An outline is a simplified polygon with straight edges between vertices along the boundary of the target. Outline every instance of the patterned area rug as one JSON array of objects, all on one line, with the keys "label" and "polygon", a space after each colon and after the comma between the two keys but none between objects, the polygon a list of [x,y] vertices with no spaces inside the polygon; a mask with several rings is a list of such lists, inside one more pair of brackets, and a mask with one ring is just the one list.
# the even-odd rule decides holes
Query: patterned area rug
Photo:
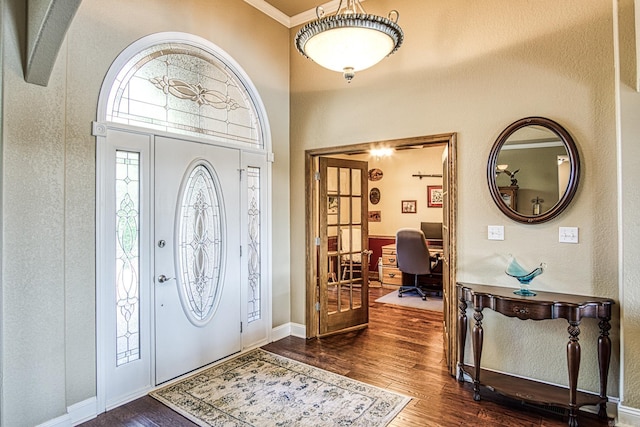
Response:
[{"label": "patterned area rug", "polygon": [[410,400],[409,398],[262,350],[256,349],[246,354],[205,370],[195,375],[150,393],[150,395],[201,426],[252,426],[256,427],[277,426],[386,426]]},{"label": "patterned area rug", "polygon": [[418,294],[412,293],[405,293],[402,297],[398,297],[398,291],[393,291],[375,300],[377,302],[421,309],[425,310],[443,312],[443,301],[442,297],[435,296],[429,293],[425,302]]}]

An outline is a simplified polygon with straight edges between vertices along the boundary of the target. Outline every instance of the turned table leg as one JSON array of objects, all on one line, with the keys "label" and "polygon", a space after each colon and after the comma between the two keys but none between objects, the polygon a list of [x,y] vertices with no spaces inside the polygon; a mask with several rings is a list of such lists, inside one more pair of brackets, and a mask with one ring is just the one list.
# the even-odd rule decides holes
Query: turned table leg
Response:
[{"label": "turned table leg", "polygon": [[482,318],[483,320],[482,308],[478,308],[476,304],[475,308],[474,317],[475,323],[472,336],[474,356],[475,371],[474,386],[474,401],[480,401],[480,370],[481,356],[483,344],[483,337]]},{"label": "turned table leg", "polygon": [[598,416],[602,418],[607,418],[606,401],[607,403],[607,391],[608,375],[611,353],[611,342],[609,336],[609,331],[611,327],[609,322],[609,318],[602,318],[600,322],[599,321],[600,334],[598,341],[598,356],[600,380],[600,394],[599,396],[602,400],[599,406]]},{"label": "turned table leg", "polygon": [[466,339],[467,327],[467,317],[466,313],[467,305],[461,290],[459,298],[459,302],[458,327],[458,348],[459,352],[458,357],[458,375],[457,379],[460,383],[464,381],[464,359]]},{"label": "turned table leg", "polygon": [[569,325],[568,329],[569,335],[569,341],[567,345],[567,357],[569,380],[569,418],[568,425],[571,427],[578,427],[577,414],[578,410],[577,403],[577,386],[580,363],[580,346],[578,337],[580,333],[579,325],[580,321],[569,321]]}]

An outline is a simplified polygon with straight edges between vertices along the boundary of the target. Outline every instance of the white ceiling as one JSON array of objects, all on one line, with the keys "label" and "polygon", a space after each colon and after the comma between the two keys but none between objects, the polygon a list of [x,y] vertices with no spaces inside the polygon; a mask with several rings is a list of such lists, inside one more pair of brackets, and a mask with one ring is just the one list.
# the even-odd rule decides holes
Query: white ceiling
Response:
[{"label": "white ceiling", "polygon": [[243,0],[289,28],[299,25],[317,18],[316,17],[316,6],[322,6],[326,13],[337,10],[340,0],[333,0],[329,1],[325,0]]},{"label": "white ceiling", "polygon": [[321,2],[321,0],[265,0],[265,2],[271,5],[282,12],[287,16],[292,17],[306,11],[310,10],[314,10]]}]

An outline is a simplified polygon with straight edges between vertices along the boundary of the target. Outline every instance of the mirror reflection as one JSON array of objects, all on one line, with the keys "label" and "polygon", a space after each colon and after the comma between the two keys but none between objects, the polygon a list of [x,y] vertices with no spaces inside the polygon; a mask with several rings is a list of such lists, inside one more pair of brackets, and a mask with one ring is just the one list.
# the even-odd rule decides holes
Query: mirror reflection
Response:
[{"label": "mirror reflection", "polygon": [[487,176],[490,192],[498,208],[507,216],[516,221],[526,223],[538,223],[547,221],[559,215],[570,203],[577,189],[579,177],[579,161],[577,148],[570,134],[560,125],[552,120],[541,117],[529,117],[514,122],[503,131],[495,142],[490,154],[487,170]]},{"label": "mirror reflection", "polygon": [[570,166],[568,153],[563,142],[558,135],[546,128],[532,125],[520,129],[511,134],[502,147],[498,155],[496,169],[496,184],[505,203],[513,210],[524,215],[539,215],[548,211],[555,206],[565,193],[569,179]]}]

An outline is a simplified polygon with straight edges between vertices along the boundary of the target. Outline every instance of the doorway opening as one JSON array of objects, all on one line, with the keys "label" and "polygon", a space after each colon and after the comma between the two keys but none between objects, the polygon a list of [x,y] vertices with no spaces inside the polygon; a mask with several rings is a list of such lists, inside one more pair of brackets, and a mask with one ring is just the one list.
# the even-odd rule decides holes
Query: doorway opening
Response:
[{"label": "doorway opening", "polygon": [[[320,170],[320,158],[328,158],[369,160],[367,175],[373,174],[364,195],[363,214],[367,218],[361,227],[367,230],[367,239],[363,239],[363,253],[371,250],[375,240],[380,237],[392,238],[392,232],[382,232],[383,236],[377,236],[375,230],[380,230],[378,221],[383,224],[386,212],[393,223],[397,210],[406,221],[410,217],[414,228],[420,228],[421,219],[429,219],[434,213],[429,211],[427,195],[432,182],[422,178],[435,178],[433,187],[437,187],[441,196],[443,299],[443,327],[444,347],[450,372],[455,375],[455,356],[457,352],[456,332],[457,324],[457,305],[455,293],[456,245],[455,233],[456,215],[456,133],[443,134],[307,150],[305,162],[306,172],[306,238],[307,246],[306,269],[306,338],[323,336],[321,323],[326,316],[321,301],[324,293],[329,291],[328,282],[336,277],[335,262],[330,262],[330,257],[323,257],[323,249],[329,246],[329,233],[321,227],[327,221],[322,217],[327,215],[327,204],[332,195],[321,193],[322,185]],[[421,182],[424,188],[422,198],[402,195],[402,185],[394,187],[387,194],[380,192],[380,185],[374,185],[378,178],[382,182],[385,171],[372,165],[379,164],[377,155],[370,152],[381,148],[397,153],[418,153],[418,151],[439,149],[441,153],[436,166],[415,170],[396,164],[392,169],[398,171],[394,179],[407,184]],[[378,266],[369,264],[369,277],[378,276]],[[386,195],[387,200],[402,197],[396,206],[382,203]],[[368,314],[358,326],[367,327]],[[332,332],[342,332],[355,328],[351,327]],[[395,233],[394,223],[388,226],[393,229]]]}]

